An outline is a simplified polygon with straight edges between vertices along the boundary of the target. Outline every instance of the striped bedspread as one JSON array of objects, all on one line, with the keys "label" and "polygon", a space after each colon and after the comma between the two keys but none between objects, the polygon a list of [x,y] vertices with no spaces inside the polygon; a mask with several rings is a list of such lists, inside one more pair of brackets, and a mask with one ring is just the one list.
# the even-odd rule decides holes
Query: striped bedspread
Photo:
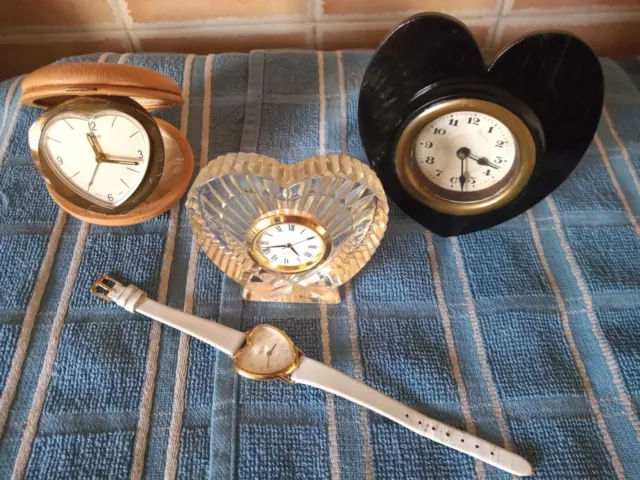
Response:
[{"label": "striped bedspread", "polygon": [[[244,380],[235,374],[229,359],[201,343],[89,295],[90,283],[103,272],[137,284],[162,302],[243,330],[265,321],[286,330],[308,356],[319,359],[432,416],[520,453],[534,464],[537,478],[576,479],[640,479],[640,60],[602,61],[607,80],[606,106],[596,138],[578,168],[557,192],[527,213],[488,231],[447,240],[430,234],[393,206],[388,233],[369,265],[341,289],[342,304],[329,306],[242,303],[238,286],[223,276],[194,243],[183,204],[154,220],[122,229],[87,225],[60,211],[48,196],[29,153],[26,131],[41,111],[20,105],[20,77],[0,84],[0,478],[85,478],[424,479],[507,478],[502,472],[422,438],[385,419],[341,399],[304,386]],[[236,151],[256,151],[291,163],[324,152],[343,152],[365,161],[356,120],[358,87],[371,52],[256,51],[249,54],[207,55],[98,54],[63,60],[127,63],[159,70],[183,86],[185,105],[157,113],[186,134],[200,166],[218,155]]]}]

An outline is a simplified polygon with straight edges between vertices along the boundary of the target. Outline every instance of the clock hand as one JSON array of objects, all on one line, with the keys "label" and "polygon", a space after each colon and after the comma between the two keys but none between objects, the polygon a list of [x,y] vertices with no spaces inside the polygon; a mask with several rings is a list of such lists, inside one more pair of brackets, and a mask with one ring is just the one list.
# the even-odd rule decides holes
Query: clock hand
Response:
[{"label": "clock hand", "polygon": [[126,158],[122,157],[115,157],[106,158],[106,157],[101,159],[101,162],[106,163],[118,164],[125,165],[138,165],[142,162],[140,161]]},{"label": "clock hand", "polygon": [[106,157],[98,141],[96,136],[92,132],[85,134],[93,151],[96,157],[96,161],[100,162]]},{"label": "clock hand", "polygon": [[94,169],[93,173],[87,188],[87,192],[88,192],[93,184],[93,183],[99,167],[100,166],[100,162],[97,157],[96,160],[96,165]]},{"label": "clock hand", "polygon": [[466,162],[467,156],[466,156],[461,159],[460,163],[461,169],[461,173],[459,177],[460,188],[462,192],[463,190],[464,192],[464,187],[466,180],[465,171],[464,173],[465,168],[465,164]]},{"label": "clock hand", "polygon": [[306,239],[292,244],[292,246],[295,245],[299,245],[297,244],[305,242],[311,240],[312,240],[316,237],[310,237]]},{"label": "clock hand", "polygon": [[468,157],[469,158],[470,158],[478,163],[479,165],[488,166],[495,169],[499,169],[500,167],[495,164],[487,159],[486,157],[478,157],[470,153],[469,152]]},{"label": "clock hand", "polygon": [[266,354],[268,358],[267,363],[267,368],[269,367],[270,359],[270,358],[277,343],[274,343],[273,347],[269,350]]},{"label": "clock hand", "polygon": [[294,245],[290,245],[289,247],[294,253],[295,255],[296,253],[296,256],[300,257],[300,256],[293,246]]}]

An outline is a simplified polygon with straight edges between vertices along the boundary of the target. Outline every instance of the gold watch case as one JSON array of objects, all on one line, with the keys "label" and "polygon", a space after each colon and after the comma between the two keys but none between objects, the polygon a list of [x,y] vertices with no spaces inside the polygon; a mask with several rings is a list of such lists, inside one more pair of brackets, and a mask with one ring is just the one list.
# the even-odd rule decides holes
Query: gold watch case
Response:
[{"label": "gold watch case", "polygon": [[[58,196],[85,210],[102,214],[118,214],[125,213],[139,205],[152,194],[158,185],[164,169],[165,155],[162,135],[158,126],[153,118],[145,109],[132,99],[125,97],[79,97],[68,100],[45,111],[29,129],[29,146],[37,168],[44,178],[49,188]],[[101,205],[81,194],[67,182],[64,178],[60,177],[50,163],[54,160],[49,158],[43,147],[44,139],[42,135],[48,123],[60,115],[72,114],[73,116],[85,118],[89,121],[94,115],[104,110],[116,110],[130,116],[139,122],[149,137],[150,151],[148,168],[140,185],[132,195],[118,206],[111,207]]]},{"label": "gold watch case", "polygon": [[[401,183],[412,196],[425,205],[445,214],[458,215],[475,215],[488,212],[506,205],[516,197],[528,183],[534,169],[536,158],[535,142],[531,133],[523,121],[509,110],[495,103],[471,98],[462,98],[442,102],[427,108],[411,120],[400,136],[396,147],[395,158],[396,172]],[[417,137],[425,126],[444,115],[461,111],[471,111],[486,114],[502,122],[512,133],[516,146],[516,157],[511,173],[491,187],[478,192],[481,197],[467,202],[455,197],[457,192],[446,192],[426,178],[417,165],[414,155],[414,148]]]},{"label": "gold watch case", "polygon": [[[297,347],[286,333],[278,328],[268,324],[262,324],[254,327],[246,332],[247,336],[247,340],[245,345],[233,355],[234,367],[237,373],[246,378],[254,380],[282,380],[288,383],[292,383],[288,376],[299,366],[299,359],[304,353]],[[253,337],[259,332],[266,329],[273,330],[283,337],[286,341],[293,354],[291,362],[279,369],[268,373],[259,372],[242,366],[242,358],[245,352],[253,347]]]}]

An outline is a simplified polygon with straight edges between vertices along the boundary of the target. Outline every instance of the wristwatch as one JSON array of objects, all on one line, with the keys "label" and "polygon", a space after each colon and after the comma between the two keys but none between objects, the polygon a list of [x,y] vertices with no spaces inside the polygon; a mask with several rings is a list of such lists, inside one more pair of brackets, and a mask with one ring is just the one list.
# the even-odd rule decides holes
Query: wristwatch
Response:
[{"label": "wristwatch", "polygon": [[204,342],[233,357],[234,367],[239,374],[252,380],[282,380],[288,383],[297,383],[312,386],[342,397],[382,415],[419,435],[471,456],[498,468],[519,476],[532,475],[532,468],[528,461],[518,455],[468,433],[454,428],[420,413],[353,378],[305,355],[284,332],[273,326],[265,324],[256,326],[246,333],[184,312],[159,303],[148,298],[145,292],[133,285],[126,286],[109,276],[104,275],[92,284],[91,293],[113,302],[131,312],[136,312],[179,330]]}]

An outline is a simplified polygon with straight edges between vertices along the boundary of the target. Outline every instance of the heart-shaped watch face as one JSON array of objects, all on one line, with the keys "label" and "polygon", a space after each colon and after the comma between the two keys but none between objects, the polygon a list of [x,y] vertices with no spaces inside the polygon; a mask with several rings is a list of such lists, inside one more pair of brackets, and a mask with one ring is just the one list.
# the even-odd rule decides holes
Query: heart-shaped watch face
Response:
[{"label": "heart-shaped watch face", "polygon": [[234,355],[234,363],[236,370],[242,375],[254,379],[274,379],[291,372],[297,366],[298,356],[295,346],[286,334],[280,330],[270,325],[259,325],[248,333],[246,345]]},{"label": "heart-shaped watch face", "polygon": [[[490,66],[486,66],[479,48],[468,29],[453,17],[436,14],[420,14],[406,20],[381,45],[374,55],[364,75],[359,100],[359,124],[362,141],[369,160],[376,170],[387,194],[406,212],[429,229],[442,235],[466,233],[490,227],[520,214],[548,195],[563,182],[575,167],[590,144],[598,124],[603,102],[603,74],[597,57],[585,43],[567,33],[547,32],[530,35],[507,47]],[[398,177],[396,166],[397,146],[403,132],[415,118],[427,110],[455,99],[490,102],[515,114],[529,131],[534,141],[535,165],[526,185],[514,199],[494,210],[473,215],[452,215],[433,208],[410,193]],[[498,158],[502,161],[511,157],[502,153],[513,132],[509,131],[500,136],[501,117],[482,118],[477,109],[467,108],[428,119],[416,144],[409,149],[424,165],[416,171],[443,190],[445,199],[450,191],[460,190],[462,196],[474,189],[479,190],[500,182]],[[450,166],[437,156],[443,152],[451,152]],[[462,131],[468,136],[458,142],[449,139]]]}]

